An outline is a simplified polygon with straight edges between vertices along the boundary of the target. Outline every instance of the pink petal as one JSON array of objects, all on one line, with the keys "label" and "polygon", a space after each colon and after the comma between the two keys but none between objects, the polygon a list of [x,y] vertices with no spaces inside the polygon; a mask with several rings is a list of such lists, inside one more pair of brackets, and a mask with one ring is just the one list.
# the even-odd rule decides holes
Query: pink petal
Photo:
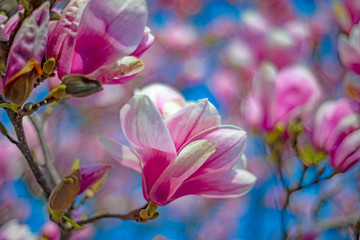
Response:
[{"label": "pink petal", "polygon": [[154,83],[134,92],[137,94],[143,94],[148,96],[158,109],[164,118],[167,116],[172,115],[169,113],[174,113],[185,105],[186,101],[178,90],[174,88],[169,85],[158,83]]},{"label": "pink petal", "polygon": [[242,112],[243,117],[246,122],[250,127],[255,128],[261,129],[263,126],[265,116],[264,115],[264,109],[259,100],[255,97],[253,93],[250,93],[247,97],[244,104]]},{"label": "pink petal", "polygon": [[49,39],[46,54],[47,58],[53,57],[57,60],[58,57],[63,44],[68,34],[72,31],[76,31],[77,27],[78,27],[79,21],[75,21],[79,14],[81,16],[81,8],[83,11],[84,4],[84,0],[71,0],[68,4],[63,11],[60,18],[56,23],[56,25]]},{"label": "pink petal", "polygon": [[201,99],[194,103],[189,104],[174,114],[168,117],[165,121],[176,147],[177,152],[182,146],[185,142],[195,135],[209,128],[220,125],[221,119],[215,107],[206,99]]},{"label": "pink petal", "polygon": [[334,152],[332,153],[330,162],[333,167],[338,170],[342,172],[346,171],[360,160],[360,129],[357,129],[351,133],[346,136],[341,142]]},{"label": "pink petal", "polygon": [[156,204],[161,206],[165,205],[170,202],[172,196],[186,179],[202,166],[209,156],[215,152],[216,141],[200,140],[191,143],[184,148],[180,153],[178,157],[168,166],[152,187],[150,191],[149,198],[152,202]]},{"label": "pink petal", "polygon": [[216,141],[216,153],[212,154],[203,166],[193,175],[207,174],[208,170],[221,169],[229,169],[233,167],[243,153],[245,147],[246,137],[246,132],[240,128],[230,125],[221,125],[206,130],[196,135],[187,142],[185,146],[190,142],[197,141],[202,139],[207,140],[211,140]]},{"label": "pink petal", "polygon": [[81,184],[80,189],[78,194],[84,193],[83,192],[94,184],[104,176],[108,170],[112,168],[112,165],[106,164],[89,164],[80,168],[81,178]]},{"label": "pink petal", "polygon": [[187,195],[193,194],[200,195],[204,197],[213,198],[226,198],[237,197],[242,195],[248,192],[253,186],[255,184],[256,178],[254,175],[247,171],[242,169],[232,169],[228,170],[223,170],[201,175],[197,177],[186,180],[174,195],[172,199],[173,200],[182,196]]},{"label": "pink petal", "polygon": [[16,26],[19,21],[19,13],[21,12],[23,13],[24,11],[23,10],[21,11],[16,12],[13,16],[9,18],[5,25],[4,30],[7,34],[9,38],[13,29],[14,30]]},{"label": "pink petal", "polygon": [[89,1],[83,13],[79,28],[75,50],[74,59],[79,64],[72,66],[72,73],[77,73],[88,74],[93,72],[100,66],[109,64],[116,59],[129,55],[135,51],[140,42],[144,32],[145,25],[147,18],[147,8],[145,0],[125,0],[121,1],[115,0],[94,0]]},{"label": "pink petal", "polygon": [[175,160],[176,156],[175,154],[157,150],[149,148],[148,149],[142,148],[137,151],[139,155],[142,166],[142,185],[144,197],[147,200],[149,200],[149,194],[151,189],[154,184],[169,165]]},{"label": "pink petal", "polygon": [[[60,79],[65,75],[71,73],[72,65],[77,65],[82,64],[73,59],[74,58],[74,53],[77,39],[78,30],[81,19],[82,13],[85,9],[85,5],[83,5],[78,8],[76,7],[79,2],[74,2],[74,6],[73,6],[64,13],[68,16],[65,16],[63,21],[59,23],[59,29],[54,34],[54,38],[58,37],[59,39],[58,41],[53,43],[56,48],[53,53],[49,52],[50,57],[54,57],[57,59],[58,71],[58,75]],[[71,22],[71,25],[67,25],[66,20],[70,19],[75,17],[74,21]],[[66,25],[66,31],[62,31],[61,27],[63,24]],[[57,48],[60,46],[61,48],[58,53]]]},{"label": "pink petal", "polygon": [[25,19],[16,35],[13,43],[11,47],[7,64],[7,68],[6,73],[4,79],[4,83],[9,79],[20,71],[27,63],[30,59],[34,59],[38,62],[41,62],[45,51],[46,44],[48,31],[49,13],[49,4],[50,3],[46,2],[33,12],[33,14],[26,19]]},{"label": "pink petal", "polygon": [[281,122],[286,125],[287,125],[289,121],[293,120],[303,115],[306,110],[312,109],[319,101],[321,97],[321,93],[320,88],[315,77],[307,68],[300,66],[293,66],[282,69],[279,73],[277,77],[276,86],[276,106],[274,115],[275,117],[274,121],[277,123]]},{"label": "pink petal", "polygon": [[176,151],[169,132],[160,113],[151,100],[145,95],[136,95],[120,110],[120,120],[123,132],[129,141],[137,150],[150,148],[176,155]]},{"label": "pink petal", "polygon": [[351,106],[349,101],[345,99],[340,99],[332,101],[328,101],[322,104],[316,114],[315,119],[314,129],[313,136],[314,142],[317,148],[322,149],[330,153],[334,149],[344,136],[354,129],[360,126],[360,122],[357,116]]},{"label": "pink petal", "polygon": [[340,59],[343,65],[350,70],[358,74],[360,74],[360,49],[356,47],[350,43],[346,36],[341,34],[339,37],[338,42],[338,46]]},{"label": "pink petal", "polygon": [[139,157],[136,155],[137,154],[127,147],[119,143],[113,139],[107,136],[103,135],[99,135],[99,139],[105,149],[116,161],[122,165],[132,169],[136,171],[141,172],[141,167]]},{"label": "pink petal", "polygon": [[153,43],[155,39],[155,37],[149,32],[151,31],[149,27],[145,26],[145,31],[144,31],[142,39],[136,50],[130,55],[139,58],[147,49],[151,48],[150,47]]},{"label": "pink petal", "polygon": [[110,64],[101,66],[97,70],[92,73],[88,74],[88,76],[96,79],[103,84],[115,83],[116,80],[124,81],[125,78],[134,77],[138,73],[144,69],[145,64],[135,57],[131,56],[126,56],[116,60]]}]

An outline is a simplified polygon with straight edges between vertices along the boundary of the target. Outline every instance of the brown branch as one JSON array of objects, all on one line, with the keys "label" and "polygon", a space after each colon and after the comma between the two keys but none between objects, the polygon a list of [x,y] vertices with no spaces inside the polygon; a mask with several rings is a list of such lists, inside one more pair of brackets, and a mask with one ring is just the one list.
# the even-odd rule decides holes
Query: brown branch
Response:
[{"label": "brown branch", "polygon": [[29,166],[33,173],[37,181],[41,187],[44,192],[46,198],[50,197],[51,190],[46,179],[45,178],[39,167],[35,161],[27,143],[22,123],[23,115],[16,113],[10,109],[6,109],[7,113],[14,127],[15,131],[18,141],[17,146],[24,156],[27,161]]},{"label": "brown branch", "polygon": [[76,222],[81,226],[92,223],[99,220],[107,218],[116,218],[124,220],[134,220],[138,222],[145,222],[150,219],[144,219],[140,216],[140,212],[141,210],[146,208],[147,207],[147,203],[146,205],[140,208],[133,210],[126,214],[116,214],[106,213],[95,216],[92,217],[82,221]]}]

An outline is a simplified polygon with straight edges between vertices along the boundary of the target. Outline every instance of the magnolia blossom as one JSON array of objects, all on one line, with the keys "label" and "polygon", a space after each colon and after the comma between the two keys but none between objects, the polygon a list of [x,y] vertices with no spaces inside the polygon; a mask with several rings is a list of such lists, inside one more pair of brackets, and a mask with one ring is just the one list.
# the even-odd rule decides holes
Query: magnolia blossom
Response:
[{"label": "magnolia blossom", "polygon": [[316,114],[313,129],[313,140],[315,147],[328,153],[331,157],[330,161],[331,165],[339,171],[344,172],[346,171],[360,160],[360,118],[359,113],[354,110],[351,101],[347,99],[337,99],[339,100],[328,101],[322,104]]},{"label": "magnolia blossom", "polygon": [[245,170],[245,159],[243,155],[246,137],[246,133],[240,128],[230,125],[221,125],[221,119],[215,107],[205,99],[200,100],[195,103],[189,103],[173,114],[164,119],[155,105],[147,96],[138,94],[133,97],[120,111],[120,117],[122,130],[127,139],[131,144],[130,148],[118,143],[114,140],[104,136],[99,137],[107,151],[120,163],[135,170],[142,172],[142,185],[144,198],[154,204],[162,206],[184,195],[195,194],[210,198],[237,197],[249,191],[254,184],[256,179],[254,175]]},{"label": "magnolia blossom", "polygon": [[134,78],[138,72],[142,70],[144,65],[138,58],[150,47],[154,39],[150,33],[150,29],[145,26],[147,19],[147,8],[145,0],[92,0],[88,1],[82,0],[72,0],[63,11],[60,19],[56,23],[52,22],[52,30],[48,42],[46,53],[47,58],[53,57],[57,62],[58,70],[58,74],[60,78],[69,73],[83,74],[96,79],[104,84],[124,83]]},{"label": "magnolia blossom", "polygon": [[321,98],[321,93],[320,88],[313,74],[306,68],[302,66],[293,66],[284,68],[278,72],[272,65],[267,64],[263,64],[254,80],[252,89],[245,101],[242,109],[242,113],[247,124],[251,127],[258,129],[269,131],[279,124],[285,127],[290,121],[294,121],[301,117],[314,107],[318,103]]},{"label": "magnolia blossom", "polygon": [[338,44],[340,59],[343,65],[348,69],[360,75],[360,24],[354,26],[351,30],[349,37],[343,34],[340,35],[338,40]]}]

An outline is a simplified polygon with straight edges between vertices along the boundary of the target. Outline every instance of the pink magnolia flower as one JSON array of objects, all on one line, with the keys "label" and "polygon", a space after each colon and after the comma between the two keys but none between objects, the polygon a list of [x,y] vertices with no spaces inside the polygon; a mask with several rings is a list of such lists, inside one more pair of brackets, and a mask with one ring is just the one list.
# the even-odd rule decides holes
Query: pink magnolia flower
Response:
[{"label": "pink magnolia flower", "polygon": [[147,8],[145,0],[91,0],[87,2],[83,0],[72,0],[63,11],[60,20],[56,22],[48,41],[48,45],[46,53],[47,58],[53,57],[57,62],[58,70],[58,74],[60,78],[69,73],[83,74],[96,79],[104,84],[124,83],[134,78],[138,72],[142,70],[144,65],[138,58],[150,47],[153,42],[154,38],[150,33],[150,29],[145,26],[147,18]]},{"label": "pink magnolia flower", "polygon": [[25,19],[17,33],[9,53],[5,75],[1,85],[3,87],[4,95],[8,100],[20,105],[29,97],[36,77],[40,75],[42,72],[40,64],[44,55],[46,44],[48,30],[49,12],[49,3],[46,2],[39,7],[32,15]]},{"label": "pink magnolia flower", "polygon": [[338,44],[340,59],[343,65],[348,69],[360,75],[360,24],[354,26],[351,30],[349,37],[345,37],[347,36],[343,34],[340,35],[338,40]]},{"label": "pink magnolia flower", "polygon": [[267,64],[263,64],[253,82],[253,87],[245,101],[242,109],[242,113],[247,124],[251,127],[268,131],[272,130],[276,125],[280,124],[285,127],[290,121],[294,121],[302,116],[316,105],[319,101],[322,95],[318,84],[314,76],[307,68],[300,66],[293,66],[284,68],[278,72],[272,65]]},{"label": "pink magnolia flower", "polygon": [[255,183],[255,176],[245,170],[245,160],[242,156],[244,149],[246,134],[242,129],[231,125],[221,125],[220,117],[214,106],[205,99],[200,100],[195,103],[188,104],[180,110],[164,119],[152,101],[145,95],[136,95],[120,110],[120,117],[122,130],[127,139],[131,143],[133,150],[105,136],[101,136],[100,139],[107,150],[117,161],[126,166],[136,170],[142,172],[142,185],[144,198],[154,204],[162,206],[182,196],[193,194],[211,198],[236,197],[248,192]]},{"label": "pink magnolia flower", "polygon": [[360,160],[360,116],[353,108],[351,101],[347,99],[337,99],[339,100],[328,101],[322,104],[316,114],[313,129],[313,140],[315,147],[326,152],[330,155],[330,162],[333,167],[342,172],[347,171],[352,166]]}]

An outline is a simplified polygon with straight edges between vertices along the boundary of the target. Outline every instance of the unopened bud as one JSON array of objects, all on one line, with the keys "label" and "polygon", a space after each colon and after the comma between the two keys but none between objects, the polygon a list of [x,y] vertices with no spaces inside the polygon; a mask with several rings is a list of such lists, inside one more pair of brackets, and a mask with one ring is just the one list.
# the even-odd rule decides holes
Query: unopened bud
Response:
[{"label": "unopened bud", "polygon": [[79,169],[74,171],[64,179],[63,179],[53,192],[51,194],[49,200],[49,206],[52,210],[56,210],[63,211],[68,209],[71,205],[78,194],[80,189],[81,183],[81,173]]},{"label": "unopened bud", "polygon": [[5,84],[3,92],[6,99],[18,105],[22,105],[28,98],[33,90],[35,79],[42,74],[40,63],[33,59],[30,59],[27,63],[20,71],[8,80]]},{"label": "unopened bud", "polygon": [[71,95],[71,96],[80,98],[89,96],[102,90],[102,86],[100,82],[93,78],[88,77],[84,75],[78,74],[67,74],[69,75],[65,75],[62,79],[63,84],[66,86],[66,90],[67,94]]},{"label": "unopened bud", "polygon": [[49,59],[44,63],[43,68],[43,72],[48,75],[52,74],[55,69],[56,63],[54,58],[51,58]]}]

